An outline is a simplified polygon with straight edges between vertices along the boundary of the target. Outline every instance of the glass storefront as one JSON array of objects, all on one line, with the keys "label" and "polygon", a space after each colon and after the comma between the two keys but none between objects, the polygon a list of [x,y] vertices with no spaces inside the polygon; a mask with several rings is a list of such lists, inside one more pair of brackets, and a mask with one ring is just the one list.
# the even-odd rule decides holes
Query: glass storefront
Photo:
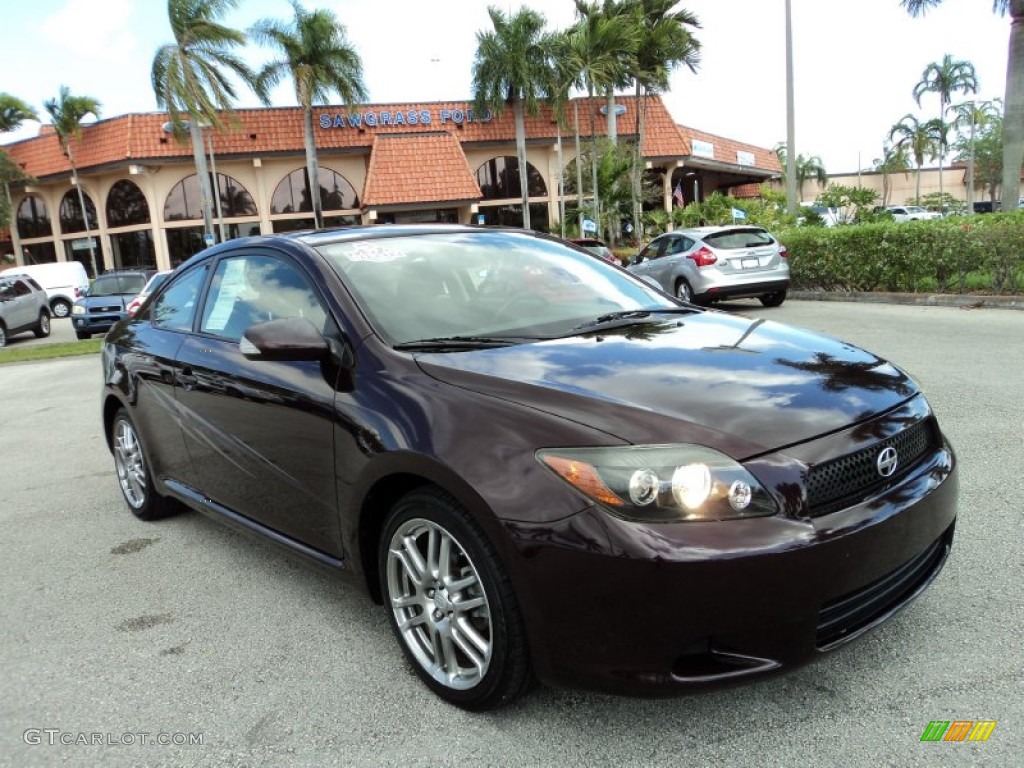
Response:
[{"label": "glass storefront", "polygon": [[[509,205],[487,206],[482,204],[479,207],[479,215],[484,215],[484,225],[498,226],[523,227],[522,205]],[[530,203],[531,228],[541,232],[549,232],[549,226],[548,207],[547,203]],[[478,219],[474,216],[474,223],[478,223]]]},{"label": "glass storefront", "polygon": [[[311,218],[302,218],[300,219],[279,219],[271,221],[273,232],[278,233],[310,229],[314,229],[314,220]],[[323,220],[325,228],[360,225],[361,221],[359,216],[325,216]]]},{"label": "glass storefront", "polygon": [[153,269],[157,268],[155,251],[151,229],[129,232],[110,235],[112,255],[115,268],[142,268]]},{"label": "glass storefront", "polygon": [[58,261],[55,246],[53,242],[45,242],[43,243],[29,244],[23,245],[23,263],[27,265],[54,262]]},{"label": "glass storefront", "polygon": [[[102,272],[104,268],[99,238],[94,236],[90,237],[82,237],[63,241],[66,261],[78,261],[83,264],[87,274],[90,278],[95,278],[98,272]],[[93,269],[93,257],[90,253],[90,244],[95,258],[96,270]]]},{"label": "glass storefront", "polygon": [[[165,231],[171,268],[176,267],[192,256],[206,248],[204,237],[204,227],[200,226],[167,228]],[[245,237],[260,235],[260,226],[258,222],[234,223],[225,225],[227,240]],[[214,229],[219,231],[218,227]]]}]

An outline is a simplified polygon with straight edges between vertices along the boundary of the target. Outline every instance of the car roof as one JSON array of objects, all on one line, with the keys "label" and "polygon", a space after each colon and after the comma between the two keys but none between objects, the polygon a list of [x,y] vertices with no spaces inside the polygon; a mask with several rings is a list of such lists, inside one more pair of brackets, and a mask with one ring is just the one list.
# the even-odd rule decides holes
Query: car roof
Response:
[{"label": "car roof", "polygon": [[766,231],[764,228],[756,225],[719,225],[715,226],[708,226],[680,229],[673,232],[680,233],[689,234],[697,237],[701,237],[722,232],[733,231]]}]

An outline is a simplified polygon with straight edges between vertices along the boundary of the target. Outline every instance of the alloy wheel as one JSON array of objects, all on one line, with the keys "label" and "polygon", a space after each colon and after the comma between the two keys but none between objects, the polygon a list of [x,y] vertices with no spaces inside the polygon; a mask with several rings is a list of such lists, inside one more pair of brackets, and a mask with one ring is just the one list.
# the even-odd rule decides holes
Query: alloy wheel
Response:
[{"label": "alloy wheel", "polygon": [[441,685],[454,690],[467,690],[479,684],[488,671],[493,651],[492,617],[487,597],[478,571],[462,546],[449,531],[432,521],[414,518],[403,522],[395,531],[389,544],[386,568],[387,597],[401,638],[423,671]]},{"label": "alloy wheel", "polygon": [[146,470],[141,446],[131,423],[120,418],[115,424],[114,445],[115,464],[120,486],[126,500],[133,509],[140,509],[146,502],[147,485]]}]

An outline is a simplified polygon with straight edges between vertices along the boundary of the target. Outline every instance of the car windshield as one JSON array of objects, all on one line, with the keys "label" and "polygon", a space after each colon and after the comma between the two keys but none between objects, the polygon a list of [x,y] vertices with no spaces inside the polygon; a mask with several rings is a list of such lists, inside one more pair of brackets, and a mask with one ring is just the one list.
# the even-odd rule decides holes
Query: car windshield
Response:
[{"label": "car windshield", "polygon": [[146,282],[144,275],[102,275],[95,280],[89,290],[89,296],[96,297],[119,295],[134,295],[140,293]]},{"label": "car windshield", "polygon": [[553,240],[515,232],[479,231],[471,232],[432,233],[334,243],[317,247],[337,269],[369,320],[382,335],[396,345],[427,339],[503,338],[508,339],[545,338],[568,334],[580,325],[615,313],[680,309],[679,305],[652,287],[612,267]]}]

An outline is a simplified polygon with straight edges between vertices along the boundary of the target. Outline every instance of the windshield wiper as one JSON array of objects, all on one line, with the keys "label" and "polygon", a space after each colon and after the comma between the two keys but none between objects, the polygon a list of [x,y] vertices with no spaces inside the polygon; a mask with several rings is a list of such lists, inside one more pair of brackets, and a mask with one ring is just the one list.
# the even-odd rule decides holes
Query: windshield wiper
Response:
[{"label": "windshield wiper", "polygon": [[653,314],[674,313],[692,314],[695,310],[689,308],[679,307],[677,308],[660,308],[633,310],[624,310],[603,314],[592,320],[573,327],[572,331],[592,328],[610,323],[626,320],[640,320],[648,318]]},{"label": "windshield wiper", "polygon": [[534,340],[522,337],[489,337],[467,336],[450,336],[424,339],[400,343],[393,345],[393,349],[406,351],[415,350],[426,350],[435,351],[481,349],[510,346]]}]

